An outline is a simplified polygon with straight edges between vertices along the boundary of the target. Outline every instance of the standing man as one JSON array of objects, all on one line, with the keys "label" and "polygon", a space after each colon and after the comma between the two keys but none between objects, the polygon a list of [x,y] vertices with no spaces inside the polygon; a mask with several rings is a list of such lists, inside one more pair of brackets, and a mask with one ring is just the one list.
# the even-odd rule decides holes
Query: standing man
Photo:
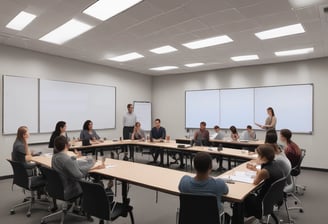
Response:
[{"label": "standing man", "polygon": [[[134,126],[137,121],[136,115],[134,113],[134,109],[133,105],[129,103],[128,105],[127,103],[127,108],[128,112],[123,116],[123,139],[131,139],[131,136],[133,132]],[[133,150],[133,148],[130,148],[130,154],[130,159],[134,159],[131,157],[133,154],[132,152],[131,154],[131,150]],[[125,153],[124,160],[127,160],[127,156]],[[124,150],[127,154],[127,147],[125,147]]]}]

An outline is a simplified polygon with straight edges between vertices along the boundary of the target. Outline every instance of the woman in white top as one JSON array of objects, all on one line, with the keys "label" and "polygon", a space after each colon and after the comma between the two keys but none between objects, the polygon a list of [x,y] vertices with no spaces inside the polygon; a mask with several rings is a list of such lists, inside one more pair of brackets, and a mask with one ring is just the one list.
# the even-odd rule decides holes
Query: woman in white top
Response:
[{"label": "woman in white top", "polygon": [[269,130],[270,129],[274,129],[275,131],[276,127],[277,119],[275,115],[274,111],[272,107],[268,107],[267,110],[268,116],[265,121],[265,124],[263,125],[256,123],[255,124],[259,127],[263,129]]}]

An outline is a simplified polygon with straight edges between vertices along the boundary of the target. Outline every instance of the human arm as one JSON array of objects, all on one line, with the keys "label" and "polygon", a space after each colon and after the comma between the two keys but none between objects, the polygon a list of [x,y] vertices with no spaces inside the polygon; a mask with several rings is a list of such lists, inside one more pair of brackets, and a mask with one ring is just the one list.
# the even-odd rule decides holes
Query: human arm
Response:
[{"label": "human arm", "polygon": [[256,171],[256,175],[254,179],[253,184],[257,185],[263,181],[264,180],[269,178],[269,172],[265,169],[258,170],[256,167],[257,166],[250,163],[248,163],[247,166],[247,168],[253,171]]},{"label": "human arm", "polygon": [[161,139],[165,139],[166,137],[166,129],[162,127]]},{"label": "human arm", "polygon": [[275,116],[272,116],[271,118],[271,122],[268,124],[263,125],[262,128],[275,128],[277,120]]}]

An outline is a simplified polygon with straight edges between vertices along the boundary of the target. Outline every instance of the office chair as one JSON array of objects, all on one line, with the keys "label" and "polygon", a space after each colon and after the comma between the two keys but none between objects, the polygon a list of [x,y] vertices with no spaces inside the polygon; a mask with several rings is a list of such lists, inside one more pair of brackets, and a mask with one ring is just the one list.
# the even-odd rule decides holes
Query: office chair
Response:
[{"label": "office chair", "polygon": [[91,216],[94,216],[100,219],[99,224],[103,224],[105,219],[107,224],[108,223],[115,220],[119,217],[127,217],[128,213],[130,215],[131,223],[134,224],[134,219],[132,211],[133,207],[129,205],[126,206],[122,203],[114,202],[110,202],[106,193],[105,189],[99,184],[81,180],[79,182],[82,188],[83,193],[82,198],[82,208],[84,212]]},{"label": "office chair", "polygon": [[197,224],[201,223],[212,224],[217,224],[224,223],[224,217],[223,212],[220,214],[217,202],[217,198],[216,195],[210,194],[204,194],[200,195],[198,194],[180,193],[179,197],[180,201],[180,207],[178,210],[177,218],[178,224]]},{"label": "office chair", "polygon": [[[48,193],[49,196],[57,200],[60,200],[64,202],[62,206],[61,210],[43,217],[42,216],[41,223],[41,224],[45,224],[47,219],[56,216],[60,214],[61,218],[60,223],[63,224],[65,216],[68,214],[80,217],[82,217],[73,213],[72,212],[75,206],[75,200],[81,196],[74,196],[70,198],[65,198],[64,195],[64,187],[61,179],[58,173],[54,170],[50,168],[46,167],[40,167],[40,169],[42,173],[46,178],[46,189]],[[70,208],[68,208],[68,204],[71,204]]]},{"label": "office chair", "polygon": [[31,195],[29,198],[25,198],[23,202],[14,206],[10,211],[10,214],[15,214],[15,209],[22,206],[27,205],[28,205],[28,209],[26,214],[27,218],[31,216],[31,210],[33,206],[33,205],[36,201],[35,197],[35,193],[37,190],[41,190],[45,185],[45,181],[42,176],[29,176],[26,168],[23,163],[18,162],[7,159],[7,161],[11,164],[13,171],[13,177],[12,190],[14,185],[16,185],[22,188],[25,194],[25,190],[30,191]]},{"label": "office chair", "polygon": [[291,175],[295,183],[295,193],[297,193],[299,195],[303,195],[305,190],[306,190],[306,186],[300,185],[296,183],[297,176],[299,176],[301,172],[301,165],[306,154],[306,149],[301,149],[301,157],[297,166],[293,167],[291,171]]},{"label": "office chair", "polygon": [[269,189],[264,196],[263,200],[262,201],[262,222],[263,220],[268,224],[269,222],[271,216],[277,224],[280,222],[274,213],[274,206],[280,203],[284,200],[284,188],[286,185],[286,177],[284,177],[277,180],[273,183],[271,185]]}]

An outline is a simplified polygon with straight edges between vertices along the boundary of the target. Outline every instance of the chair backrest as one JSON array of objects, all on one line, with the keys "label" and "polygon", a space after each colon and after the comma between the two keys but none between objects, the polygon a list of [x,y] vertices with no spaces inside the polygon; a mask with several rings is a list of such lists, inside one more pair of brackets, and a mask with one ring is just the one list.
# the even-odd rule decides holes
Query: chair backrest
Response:
[{"label": "chair backrest", "polygon": [[212,224],[219,224],[220,222],[219,210],[217,202],[217,198],[216,195],[210,194],[205,195],[181,193],[179,197],[180,201],[179,224],[197,224],[201,223]]},{"label": "chair backrest", "polygon": [[96,183],[88,182],[89,181],[80,180],[79,182],[81,186],[83,194],[82,195],[82,206],[83,210],[89,214],[89,215],[94,216],[100,219],[106,220],[110,220],[110,207],[109,202],[106,195],[105,189],[100,184]]},{"label": "chair backrest", "polygon": [[64,194],[64,187],[61,179],[58,173],[58,172],[51,168],[41,166],[40,169],[43,175],[45,176],[46,180],[46,189],[50,197],[60,200],[61,200],[65,201]]},{"label": "chair backrest", "polygon": [[306,149],[301,149],[301,155],[300,159],[298,163],[295,167],[292,168],[291,172],[291,176],[298,176],[301,172],[301,165],[304,158],[306,154]]},{"label": "chair backrest", "polygon": [[13,186],[14,184],[25,189],[30,189],[30,183],[27,171],[23,163],[7,159],[7,161],[11,164],[13,171]]},{"label": "chair backrest", "polygon": [[262,202],[262,215],[268,215],[272,213],[273,211],[273,207],[279,203],[283,201],[284,197],[284,188],[286,185],[286,177],[282,177],[284,178],[281,178],[272,183],[270,187],[264,196]]}]

